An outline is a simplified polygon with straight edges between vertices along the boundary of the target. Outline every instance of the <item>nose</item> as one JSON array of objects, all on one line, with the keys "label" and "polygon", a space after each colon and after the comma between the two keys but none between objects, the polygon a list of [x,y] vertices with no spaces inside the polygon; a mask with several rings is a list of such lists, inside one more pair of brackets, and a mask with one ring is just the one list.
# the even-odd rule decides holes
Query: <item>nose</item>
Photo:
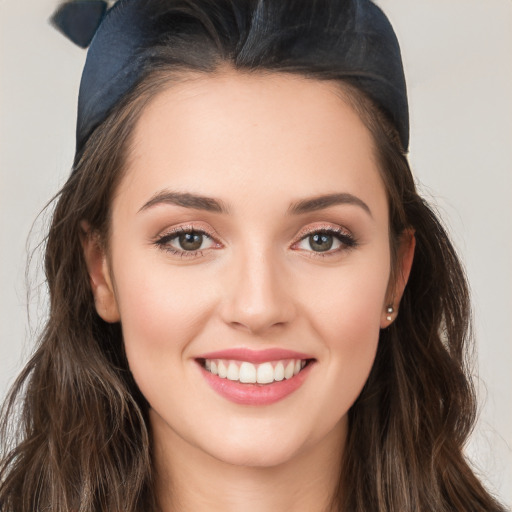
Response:
[{"label": "nose", "polygon": [[253,334],[262,334],[272,328],[286,325],[292,321],[296,313],[296,309],[293,298],[292,284],[280,265],[272,255],[270,251],[248,251],[238,256],[231,266],[228,275],[229,283],[224,283],[221,313],[223,320],[233,328],[247,331]]}]

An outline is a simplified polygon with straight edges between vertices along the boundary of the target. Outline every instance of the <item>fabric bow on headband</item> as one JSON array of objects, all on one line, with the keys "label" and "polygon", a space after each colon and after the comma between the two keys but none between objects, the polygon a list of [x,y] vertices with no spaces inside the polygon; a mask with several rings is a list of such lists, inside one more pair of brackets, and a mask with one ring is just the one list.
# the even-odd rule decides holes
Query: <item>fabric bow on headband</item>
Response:
[{"label": "fabric bow on headband", "polygon": [[90,44],[109,6],[108,2],[101,0],[75,0],[63,3],[57,10],[51,19],[53,25],[74,43],[82,48],[87,48]]},{"label": "fabric bow on headband", "polygon": [[[409,122],[407,92],[399,44],[391,24],[381,9],[370,0],[317,0],[313,1],[283,0],[66,0],[51,18],[52,24],[72,41],[83,48],[90,46],[82,76],[78,101],[76,162],[93,131],[104,121],[112,110],[158,60],[163,45],[175,46],[180,51],[186,51],[184,43],[191,31],[216,40],[219,45],[219,58],[229,58],[235,66],[244,69],[282,69],[274,61],[274,56],[281,60],[284,71],[291,63],[307,70],[307,74],[323,76],[326,66],[336,70],[337,77],[350,82],[370,97],[385,113],[397,128],[404,151],[409,147]],[[290,21],[297,10],[308,23]],[[196,44],[191,42],[191,52],[195,51]]]}]

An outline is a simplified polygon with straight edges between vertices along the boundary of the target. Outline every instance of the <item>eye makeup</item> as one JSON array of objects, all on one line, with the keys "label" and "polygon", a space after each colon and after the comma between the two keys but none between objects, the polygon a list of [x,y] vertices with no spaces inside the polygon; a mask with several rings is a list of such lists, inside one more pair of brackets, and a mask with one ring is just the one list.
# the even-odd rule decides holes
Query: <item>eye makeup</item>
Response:
[{"label": "eye makeup", "polygon": [[[358,242],[348,230],[338,227],[329,226],[313,226],[300,233],[298,242],[294,243],[292,248],[303,242],[307,243],[312,250],[314,246],[321,247],[327,245],[327,249],[323,249],[319,251],[304,249],[298,249],[307,253],[310,258],[326,258],[338,256],[340,253],[358,247]],[[330,250],[337,241],[338,246],[334,250]]]},{"label": "eye makeup", "polygon": [[[203,251],[212,248],[218,248],[222,245],[215,241],[213,235],[202,229],[191,226],[180,226],[160,236],[153,243],[160,249],[171,254],[184,258],[203,256]],[[180,245],[184,243],[193,243],[201,242],[200,246],[202,246],[205,239],[211,241],[211,246],[200,249],[189,249],[183,248],[181,249],[172,245],[173,242],[177,241]]]},{"label": "eye makeup", "polygon": [[[298,240],[292,244],[291,248],[307,254],[312,258],[318,258],[334,257],[345,251],[356,248],[359,244],[352,234],[344,228],[327,225],[323,226],[314,226],[302,231],[298,236]],[[181,258],[194,258],[204,256],[204,251],[211,249],[218,249],[222,247],[221,243],[217,241],[214,234],[201,228],[197,228],[192,225],[187,225],[174,228],[157,237],[153,244],[161,250]],[[300,243],[310,247],[308,248],[300,247]],[[208,247],[202,247],[205,242]],[[189,248],[184,247],[188,244]],[[195,248],[198,243],[199,247]]]}]

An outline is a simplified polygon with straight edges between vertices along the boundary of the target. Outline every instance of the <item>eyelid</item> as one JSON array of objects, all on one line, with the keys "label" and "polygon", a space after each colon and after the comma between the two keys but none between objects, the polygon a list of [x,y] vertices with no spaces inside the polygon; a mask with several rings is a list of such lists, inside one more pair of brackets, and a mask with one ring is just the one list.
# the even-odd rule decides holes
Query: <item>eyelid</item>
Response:
[{"label": "eyelid", "polygon": [[[181,225],[165,230],[155,237],[153,243],[163,250],[182,257],[193,257],[199,254],[202,256],[204,251],[213,248],[218,248],[224,245],[218,241],[220,237],[216,234],[215,230],[192,224]],[[307,250],[301,249],[301,252],[309,253],[310,257],[325,257],[334,256],[343,251],[356,247],[358,244],[351,232],[347,229],[337,225],[329,224],[315,224],[300,231],[295,240],[290,247],[292,248],[310,236],[314,234],[324,233],[335,237],[342,246],[334,250],[322,251]],[[174,239],[182,233],[191,233],[191,232],[205,236],[214,242],[214,247],[210,247],[193,251],[182,250],[171,246],[169,242]]]},{"label": "eyelid", "polygon": [[297,236],[297,241],[301,241],[304,237],[320,232],[325,231],[338,233],[343,234],[349,237],[354,237],[349,230],[340,226],[331,224],[314,224],[316,225],[306,227],[305,229],[301,230]]},{"label": "eyelid", "polygon": [[[158,234],[151,242],[159,248],[159,249],[181,257],[181,258],[194,257],[199,254],[202,255],[204,251],[213,248],[218,248],[223,245],[218,241],[219,237],[214,231],[197,225],[187,224],[189,225],[179,225],[163,231]],[[193,233],[200,234],[210,239],[213,243],[213,247],[209,247],[206,249],[199,249],[192,251],[181,250],[170,245],[170,241],[176,239],[179,235],[185,233]]]},{"label": "eyelid", "polygon": [[292,244],[292,248],[305,240],[310,236],[314,234],[325,233],[337,239],[340,244],[340,247],[334,250],[323,251],[303,250],[300,251],[306,253],[308,257],[315,258],[324,258],[335,257],[346,251],[356,248],[359,244],[351,231],[338,225],[326,224],[315,224],[299,232],[298,239]]},{"label": "eyelid", "polygon": [[215,230],[205,227],[201,224],[197,225],[193,224],[185,224],[176,226],[163,230],[154,237],[154,242],[165,237],[182,234],[183,233],[188,233],[192,232],[202,234],[207,236],[218,243],[221,237],[217,234]]}]

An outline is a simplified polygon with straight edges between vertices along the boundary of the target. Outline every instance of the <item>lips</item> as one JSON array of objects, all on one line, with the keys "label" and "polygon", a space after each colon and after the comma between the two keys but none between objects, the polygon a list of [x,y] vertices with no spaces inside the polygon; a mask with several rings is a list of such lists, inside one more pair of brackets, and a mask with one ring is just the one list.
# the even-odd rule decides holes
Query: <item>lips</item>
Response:
[{"label": "lips", "polygon": [[309,370],[315,361],[310,355],[282,349],[268,349],[257,351],[243,348],[220,351],[203,354],[196,359],[208,384],[218,393],[225,398],[238,404],[253,405],[267,405],[279,401],[299,389],[309,374]]}]

